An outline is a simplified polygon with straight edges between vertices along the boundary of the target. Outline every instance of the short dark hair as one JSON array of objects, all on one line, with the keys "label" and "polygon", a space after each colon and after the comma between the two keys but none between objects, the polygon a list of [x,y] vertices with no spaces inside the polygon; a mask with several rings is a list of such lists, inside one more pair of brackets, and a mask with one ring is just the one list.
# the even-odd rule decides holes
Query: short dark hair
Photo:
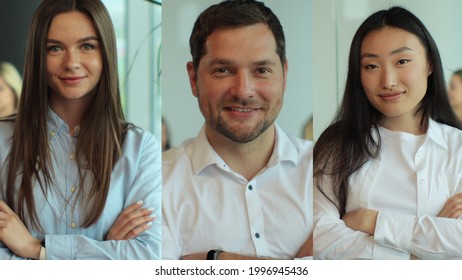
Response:
[{"label": "short dark hair", "polygon": [[205,43],[208,37],[218,28],[231,28],[242,27],[260,23],[266,24],[272,32],[276,42],[276,52],[280,58],[282,65],[286,62],[285,45],[285,38],[283,30],[279,20],[273,12],[261,2],[253,0],[227,0],[211,6],[201,13],[195,23],[190,38],[190,49],[192,56],[194,68],[197,71],[201,58],[206,54]]}]

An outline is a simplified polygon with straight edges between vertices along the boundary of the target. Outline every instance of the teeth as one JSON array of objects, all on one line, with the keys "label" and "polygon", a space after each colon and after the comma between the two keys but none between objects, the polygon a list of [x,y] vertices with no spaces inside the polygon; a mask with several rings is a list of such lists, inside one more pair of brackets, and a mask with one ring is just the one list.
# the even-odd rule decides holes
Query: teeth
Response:
[{"label": "teeth", "polygon": [[249,112],[253,110],[254,109],[248,108],[231,108],[231,110],[241,112]]}]

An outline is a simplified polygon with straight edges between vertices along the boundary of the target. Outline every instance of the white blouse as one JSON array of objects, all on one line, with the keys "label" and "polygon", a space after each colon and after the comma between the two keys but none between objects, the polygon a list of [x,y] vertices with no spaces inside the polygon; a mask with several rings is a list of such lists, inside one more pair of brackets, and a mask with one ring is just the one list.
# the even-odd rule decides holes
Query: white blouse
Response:
[{"label": "white blouse", "polygon": [[[462,131],[430,120],[428,131],[423,137],[391,132],[384,129],[379,130],[383,142],[382,151],[378,157],[368,162],[350,178],[346,210],[348,212],[361,208],[379,210],[374,236],[349,228],[339,217],[338,208],[314,187],[314,219],[315,223],[314,236],[314,259],[408,259],[413,255],[422,259],[462,259],[462,220],[437,217],[447,200],[462,190],[461,178],[462,170]],[[325,178],[323,188],[329,190],[329,178]],[[403,141],[401,146],[398,141]]]}]

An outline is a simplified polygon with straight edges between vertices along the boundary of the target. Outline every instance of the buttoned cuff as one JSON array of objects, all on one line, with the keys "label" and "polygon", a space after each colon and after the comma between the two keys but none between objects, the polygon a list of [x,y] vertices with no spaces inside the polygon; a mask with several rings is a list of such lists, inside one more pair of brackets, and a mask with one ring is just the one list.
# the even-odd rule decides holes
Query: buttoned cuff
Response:
[{"label": "buttoned cuff", "polygon": [[415,217],[410,215],[406,215],[394,213],[379,212],[377,219],[375,232],[374,235],[374,240],[379,244],[396,249],[401,251],[410,253],[412,245],[412,234],[415,221]]},{"label": "buttoned cuff", "polygon": [[46,235],[45,239],[46,245],[46,255],[47,259],[52,260],[72,260],[76,258],[75,251],[75,235]]}]

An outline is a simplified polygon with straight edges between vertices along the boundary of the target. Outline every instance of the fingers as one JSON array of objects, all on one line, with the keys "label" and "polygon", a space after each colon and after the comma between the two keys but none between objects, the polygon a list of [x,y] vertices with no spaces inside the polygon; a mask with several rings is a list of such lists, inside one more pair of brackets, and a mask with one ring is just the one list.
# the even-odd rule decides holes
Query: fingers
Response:
[{"label": "fingers", "polygon": [[124,209],[121,213],[121,214],[128,213],[135,211],[136,211],[136,210],[141,208],[143,204],[143,200],[142,202],[141,200],[137,202]]},{"label": "fingers", "polygon": [[120,231],[120,230],[127,225],[125,224],[129,222],[133,219],[141,216],[146,215],[146,209],[141,209],[141,208],[143,204],[142,200],[137,202],[131,205],[122,211],[112,228],[116,231]]},{"label": "fingers", "polygon": [[133,238],[137,236],[141,233],[143,232],[151,226],[152,222],[156,219],[155,215],[151,216],[151,215],[154,210],[155,209],[143,209],[139,212],[143,212],[143,216],[139,217],[133,218],[128,222],[126,223],[124,227],[120,229],[120,235],[123,240],[125,240]]},{"label": "fingers", "polygon": [[125,240],[133,238],[137,236],[149,228],[153,220],[155,220],[155,215],[152,215],[155,209],[151,208],[141,208],[143,203],[141,201],[129,206],[123,210],[110,230],[106,239],[109,240]]},{"label": "fingers", "polygon": [[448,200],[441,211],[438,215],[438,217],[455,218],[457,218],[462,215],[462,193],[460,193],[448,199]]},{"label": "fingers", "polygon": [[135,228],[131,231],[125,236],[124,240],[127,240],[132,239],[138,236],[148,229],[151,228],[152,224],[152,222],[156,218],[152,218],[152,220],[139,226]]}]

